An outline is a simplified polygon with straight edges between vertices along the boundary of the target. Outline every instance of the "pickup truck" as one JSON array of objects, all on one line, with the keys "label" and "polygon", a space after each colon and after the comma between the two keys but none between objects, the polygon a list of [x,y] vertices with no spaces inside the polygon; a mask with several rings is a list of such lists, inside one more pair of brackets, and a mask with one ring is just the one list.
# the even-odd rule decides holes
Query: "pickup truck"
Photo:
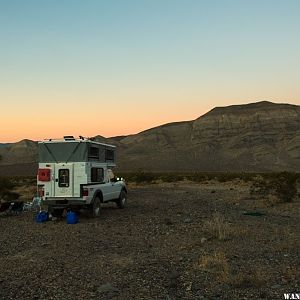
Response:
[{"label": "pickup truck", "polygon": [[83,208],[89,209],[93,217],[100,217],[101,203],[115,202],[118,208],[125,208],[127,197],[127,188],[124,180],[115,176],[112,169],[115,167],[115,146],[93,141],[83,138],[78,139],[68,136],[61,140],[49,140],[38,143],[39,157],[39,166],[37,178],[37,188],[39,196],[42,198],[42,205],[47,205],[49,213],[56,215],[61,213],[64,209],[69,208],[74,210]]}]

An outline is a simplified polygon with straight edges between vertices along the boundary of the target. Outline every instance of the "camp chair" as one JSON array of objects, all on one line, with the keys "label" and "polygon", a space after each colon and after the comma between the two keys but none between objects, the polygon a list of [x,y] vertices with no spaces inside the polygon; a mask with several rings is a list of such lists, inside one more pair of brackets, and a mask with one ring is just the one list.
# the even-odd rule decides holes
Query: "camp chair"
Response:
[{"label": "camp chair", "polygon": [[18,214],[22,212],[23,211],[24,203],[23,201],[16,201],[18,202],[13,202],[11,207],[10,210],[12,212],[16,214]]}]

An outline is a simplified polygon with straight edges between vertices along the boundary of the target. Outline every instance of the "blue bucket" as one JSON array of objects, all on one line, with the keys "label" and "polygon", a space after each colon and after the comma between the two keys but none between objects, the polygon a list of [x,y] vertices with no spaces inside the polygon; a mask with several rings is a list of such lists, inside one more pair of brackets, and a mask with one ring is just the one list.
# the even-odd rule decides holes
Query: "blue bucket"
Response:
[{"label": "blue bucket", "polygon": [[66,217],[67,219],[67,224],[74,224],[78,223],[78,217],[76,213],[71,211],[69,212],[68,212]]},{"label": "blue bucket", "polygon": [[36,222],[38,223],[42,223],[47,221],[49,216],[48,212],[44,211],[39,212],[36,216]]}]

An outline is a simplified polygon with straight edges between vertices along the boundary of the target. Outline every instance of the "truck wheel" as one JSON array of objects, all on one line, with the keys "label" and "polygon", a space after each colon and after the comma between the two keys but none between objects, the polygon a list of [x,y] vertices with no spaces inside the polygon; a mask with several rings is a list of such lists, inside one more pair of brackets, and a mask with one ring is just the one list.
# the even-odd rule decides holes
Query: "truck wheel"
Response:
[{"label": "truck wheel", "polygon": [[92,215],[95,219],[96,218],[100,216],[101,205],[101,202],[99,197],[96,197],[94,200],[92,206],[91,204]]},{"label": "truck wheel", "polygon": [[117,207],[121,209],[123,209],[126,205],[127,197],[127,193],[123,190],[122,190],[119,197],[116,201]]}]

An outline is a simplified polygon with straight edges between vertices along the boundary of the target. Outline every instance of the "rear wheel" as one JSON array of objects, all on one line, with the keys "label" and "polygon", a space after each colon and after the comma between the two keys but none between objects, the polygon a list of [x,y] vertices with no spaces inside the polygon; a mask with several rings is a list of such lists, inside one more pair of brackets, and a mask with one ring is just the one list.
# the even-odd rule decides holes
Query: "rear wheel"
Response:
[{"label": "rear wheel", "polygon": [[101,201],[99,197],[96,197],[94,200],[92,206],[91,204],[91,209],[92,217],[97,218],[100,216],[101,205]]},{"label": "rear wheel", "polygon": [[117,207],[121,209],[122,209],[126,206],[127,198],[127,194],[125,190],[122,190],[119,197],[116,201]]}]

